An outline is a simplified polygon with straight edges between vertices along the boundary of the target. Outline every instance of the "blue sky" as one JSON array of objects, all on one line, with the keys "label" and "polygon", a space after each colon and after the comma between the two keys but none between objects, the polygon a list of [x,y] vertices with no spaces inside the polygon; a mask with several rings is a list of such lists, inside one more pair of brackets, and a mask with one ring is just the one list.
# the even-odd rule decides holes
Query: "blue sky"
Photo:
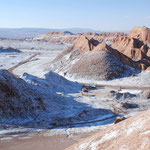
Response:
[{"label": "blue sky", "polygon": [[150,0],[0,0],[0,27],[18,28],[23,27],[30,27],[53,28],[68,28],[77,27],[86,28],[90,28],[98,30],[130,30],[134,26],[145,26],[150,27]]}]

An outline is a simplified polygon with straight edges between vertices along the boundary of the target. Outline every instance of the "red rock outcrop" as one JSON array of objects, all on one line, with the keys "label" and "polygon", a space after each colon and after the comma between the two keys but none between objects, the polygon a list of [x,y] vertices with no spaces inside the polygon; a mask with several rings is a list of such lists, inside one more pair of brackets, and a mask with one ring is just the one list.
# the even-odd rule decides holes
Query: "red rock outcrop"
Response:
[{"label": "red rock outcrop", "polygon": [[114,41],[112,45],[112,48],[116,49],[122,53],[135,60],[140,58],[141,59],[142,52],[145,53],[147,53],[148,49],[147,45],[144,45],[142,41],[140,41],[137,39],[131,38],[127,36],[123,37],[117,37]]},{"label": "red rock outcrop", "polygon": [[114,39],[114,41],[112,45],[112,48],[117,50],[130,58],[134,61],[136,61],[140,69],[144,70],[148,67],[150,66],[150,59],[149,48],[146,43],[149,39],[149,29],[145,27],[135,27],[130,33],[128,36],[120,36]]},{"label": "red rock outcrop", "polygon": [[134,67],[134,62],[129,58],[123,54],[116,50],[111,48],[111,47],[104,43],[100,43],[92,38],[90,39],[84,36],[85,35],[80,35],[75,41],[73,46],[70,50],[63,52],[54,60],[52,65],[50,69],[55,72],[63,74],[65,76],[77,78],[91,79],[100,80],[104,80],[113,79],[119,77],[128,76],[132,74],[133,70],[127,66]]},{"label": "red rock outcrop", "polygon": [[112,53],[110,54],[112,54],[120,61],[124,64],[129,66],[133,68],[135,67],[133,63],[132,59],[131,59],[125,55],[114,49],[106,44],[102,43],[103,44],[99,44],[97,47],[96,46],[94,50],[108,50],[108,51]]},{"label": "red rock outcrop", "polygon": [[129,36],[124,36],[116,34],[103,34],[103,36],[106,40],[107,35],[110,37],[110,35],[112,36],[116,36],[113,43],[111,46],[107,45],[106,42],[104,43],[99,42],[99,40],[95,40],[95,37],[100,37],[99,34],[91,33],[87,33],[87,37],[82,34],[79,35],[74,42],[73,46],[71,49],[64,52],[59,55],[53,62],[53,64],[50,69],[57,72],[69,77],[82,78],[100,80],[104,80],[113,79],[119,77],[123,77],[123,74],[127,76],[131,74],[131,71],[133,74],[133,69],[129,68],[128,66],[129,66],[136,69],[146,70],[150,65],[149,48],[144,42],[139,39],[134,38]]},{"label": "red rock outcrop", "polygon": [[[69,32],[65,32],[53,31],[54,32],[50,32],[42,34],[41,34],[34,38],[34,40],[43,41],[55,43],[72,43],[77,39],[80,34],[73,34]],[[118,36],[123,36],[124,34],[124,36],[127,34],[120,32],[105,32],[101,33],[87,32],[88,33],[83,33],[83,35],[89,38],[94,38],[96,40],[100,42],[112,43],[114,38],[116,38]]]},{"label": "red rock outcrop", "polygon": [[134,27],[131,31],[129,35],[129,37],[135,38],[147,43],[150,43],[150,29],[146,27]]},{"label": "red rock outcrop", "polygon": [[74,44],[73,49],[80,49],[80,51],[85,51],[83,50],[90,51],[91,51],[97,46],[98,42],[99,41],[94,40],[93,38],[89,39],[85,36],[83,35],[81,35],[75,40]]},{"label": "red rock outcrop", "polygon": [[80,51],[80,52],[87,51],[108,51],[112,54],[120,61],[124,64],[130,66],[130,67],[134,67],[133,62],[130,58],[116,50],[112,48],[106,44],[104,43],[100,43],[99,45],[98,41],[94,40],[93,38],[89,39],[83,35],[82,35],[78,37],[74,43],[74,45],[73,49],[78,49],[79,47]]},{"label": "red rock outcrop", "polygon": [[125,36],[128,34],[121,32],[107,32],[97,33],[90,32],[82,34],[88,38],[93,38],[99,42],[103,43],[102,42],[109,44],[113,44],[112,43],[114,39],[115,38],[119,36]]},{"label": "red rock outcrop", "polygon": [[79,142],[80,143],[75,144],[72,146],[66,149],[67,150],[113,150],[118,150],[122,149],[127,150],[149,150],[150,148],[150,110],[147,110],[125,120],[106,128],[101,130],[95,134],[88,138]]},{"label": "red rock outcrop", "polygon": [[73,33],[68,32],[64,32],[54,31],[53,32],[49,32],[47,33],[41,34],[34,38],[33,40],[40,41],[44,41],[54,43],[73,43],[77,37],[78,36],[71,34]]}]

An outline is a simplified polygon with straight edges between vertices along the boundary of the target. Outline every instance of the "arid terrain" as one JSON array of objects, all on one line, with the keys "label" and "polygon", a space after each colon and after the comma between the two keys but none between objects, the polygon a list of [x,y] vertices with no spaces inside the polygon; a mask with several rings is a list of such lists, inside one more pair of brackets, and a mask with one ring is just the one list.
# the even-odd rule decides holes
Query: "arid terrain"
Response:
[{"label": "arid terrain", "polygon": [[129,150],[150,150],[150,119],[149,115],[150,103],[150,29],[146,27],[134,27],[129,34],[120,32],[93,33],[91,32],[80,34],[73,34],[70,32],[65,32],[55,31],[41,34],[29,40],[0,39],[0,132],[0,149],[5,150],[62,150],[66,149],[87,150],[107,149],[118,150],[116,149]]}]

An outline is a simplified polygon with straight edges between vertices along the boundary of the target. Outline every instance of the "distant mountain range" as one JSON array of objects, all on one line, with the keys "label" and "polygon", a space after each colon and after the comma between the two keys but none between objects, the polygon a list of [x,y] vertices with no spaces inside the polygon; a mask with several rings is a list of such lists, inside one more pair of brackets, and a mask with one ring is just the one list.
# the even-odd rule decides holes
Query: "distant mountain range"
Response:
[{"label": "distant mountain range", "polygon": [[[74,33],[74,34],[78,33],[93,32],[100,33],[101,31],[85,28],[72,28],[60,29],[56,29],[40,28],[0,28],[0,38],[18,39],[33,38],[40,34],[54,31],[69,32]],[[105,32],[107,32],[106,30]],[[115,30],[114,32],[116,32]]]},{"label": "distant mountain range", "polygon": [[70,32],[75,34],[76,33],[94,32],[101,32],[99,31],[98,31],[90,29],[75,28],[61,29],[56,29],[40,28],[0,28],[0,38],[7,38],[14,39],[18,39],[33,38],[40,34],[48,32],[57,31],[66,32]]}]

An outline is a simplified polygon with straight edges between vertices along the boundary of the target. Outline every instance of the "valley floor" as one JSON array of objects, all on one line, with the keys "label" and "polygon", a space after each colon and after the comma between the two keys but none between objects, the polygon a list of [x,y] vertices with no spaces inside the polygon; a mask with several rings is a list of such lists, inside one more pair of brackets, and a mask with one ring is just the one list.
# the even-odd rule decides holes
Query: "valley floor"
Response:
[{"label": "valley floor", "polygon": [[[68,79],[74,81],[84,84],[82,86],[88,89],[85,93],[81,88],[79,92],[75,91],[72,92],[68,91],[65,92],[57,91],[57,95],[62,95],[66,98],[71,98],[78,102],[82,104],[79,108],[75,109],[78,112],[82,107],[83,112],[88,113],[84,109],[85,105],[93,109],[107,109],[118,115],[111,114],[111,113],[107,115],[102,118],[98,116],[92,120],[81,121],[78,123],[73,124],[69,124],[64,126],[51,127],[47,122],[43,124],[35,123],[31,128],[29,124],[26,126],[19,126],[3,124],[0,125],[0,148],[4,150],[34,150],[34,149],[38,150],[42,149],[47,150],[61,150],[84,138],[100,129],[102,129],[107,126],[111,125],[118,116],[124,116],[128,117],[133,115],[143,110],[150,108],[150,100],[144,98],[144,92],[150,89],[150,72],[142,72],[133,77],[128,77],[120,79],[116,79],[111,81],[92,81],[81,79],[80,80]],[[40,80],[45,78],[44,74],[48,73],[47,68],[50,64],[51,61],[69,45],[65,44],[54,44],[43,42],[22,41],[4,40],[0,40],[0,46],[7,47],[12,47],[21,51],[20,53],[14,52],[0,53],[0,69],[6,69],[18,77],[24,77],[23,73],[29,73],[28,78],[31,78],[35,83],[39,81],[41,85],[46,88],[46,84]],[[96,88],[90,89],[85,85],[96,85]]]}]

